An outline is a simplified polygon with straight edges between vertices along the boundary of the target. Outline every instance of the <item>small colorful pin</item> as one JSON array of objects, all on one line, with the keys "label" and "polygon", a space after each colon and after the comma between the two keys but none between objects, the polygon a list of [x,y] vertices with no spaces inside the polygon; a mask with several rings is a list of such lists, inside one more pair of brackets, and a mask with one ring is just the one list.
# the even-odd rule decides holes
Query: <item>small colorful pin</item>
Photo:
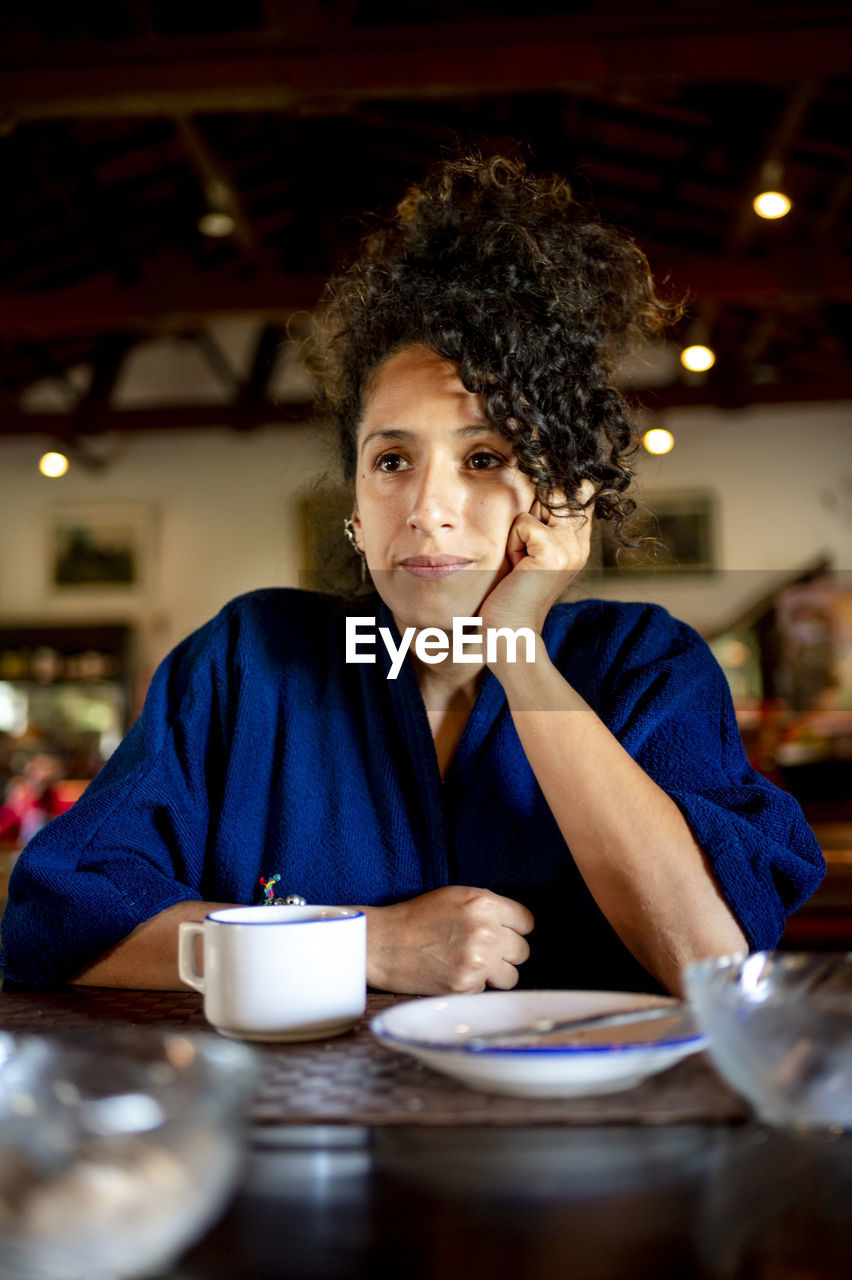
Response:
[{"label": "small colorful pin", "polygon": [[268,878],[261,877],[259,882],[263,890],[266,905],[273,905],[275,901],[275,887],[276,883],[280,882],[281,876],[277,873]]},{"label": "small colorful pin", "polygon": [[306,899],[301,895],[292,893],[282,897],[275,897],[275,886],[281,879],[281,875],[277,873],[268,878],[260,877],[259,882],[263,890],[265,901],[263,905],[295,905],[302,906],[306,905]]}]

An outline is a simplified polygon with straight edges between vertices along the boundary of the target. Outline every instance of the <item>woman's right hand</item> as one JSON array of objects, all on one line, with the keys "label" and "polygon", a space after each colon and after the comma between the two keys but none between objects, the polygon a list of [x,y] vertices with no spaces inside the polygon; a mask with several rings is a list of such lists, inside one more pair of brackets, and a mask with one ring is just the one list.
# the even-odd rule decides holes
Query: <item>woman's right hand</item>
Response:
[{"label": "woman's right hand", "polygon": [[484,889],[461,886],[447,886],[399,903],[381,907],[362,907],[367,917],[367,979],[369,986],[396,993],[428,995],[481,992],[488,986],[506,990],[515,986],[518,980],[517,966],[528,958],[530,949],[524,936],[533,930],[534,918],[522,904]]}]

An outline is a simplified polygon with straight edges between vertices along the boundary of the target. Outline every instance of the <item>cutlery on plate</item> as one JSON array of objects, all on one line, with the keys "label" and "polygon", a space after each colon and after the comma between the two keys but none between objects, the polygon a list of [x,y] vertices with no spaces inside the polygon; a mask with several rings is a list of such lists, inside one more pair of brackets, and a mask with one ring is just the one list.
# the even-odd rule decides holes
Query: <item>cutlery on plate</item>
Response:
[{"label": "cutlery on plate", "polygon": [[677,1023],[683,1023],[683,1029],[678,1028],[680,1035],[697,1034],[690,1007],[686,1002],[674,1002],[670,1004],[641,1009],[602,1014],[563,1020],[542,1019],[525,1027],[503,1032],[490,1032],[473,1036],[464,1042],[464,1048],[475,1051],[532,1044],[540,1042],[547,1043],[555,1036],[572,1036],[578,1032],[619,1027],[628,1027],[665,1020],[673,1020]]}]

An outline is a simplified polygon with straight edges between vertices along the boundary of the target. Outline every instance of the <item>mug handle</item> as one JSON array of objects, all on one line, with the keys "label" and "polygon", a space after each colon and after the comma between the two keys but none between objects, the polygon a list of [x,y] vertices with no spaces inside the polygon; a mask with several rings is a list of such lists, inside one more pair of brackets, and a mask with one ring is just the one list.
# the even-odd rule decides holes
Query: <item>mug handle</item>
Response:
[{"label": "mug handle", "polygon": [[195,968],[195,939],[204,934],[204,922],[191,921],[179,923],[178,952],[178,961],[179,975],[182,982],[200,992],[204,992],[204,976]]}]

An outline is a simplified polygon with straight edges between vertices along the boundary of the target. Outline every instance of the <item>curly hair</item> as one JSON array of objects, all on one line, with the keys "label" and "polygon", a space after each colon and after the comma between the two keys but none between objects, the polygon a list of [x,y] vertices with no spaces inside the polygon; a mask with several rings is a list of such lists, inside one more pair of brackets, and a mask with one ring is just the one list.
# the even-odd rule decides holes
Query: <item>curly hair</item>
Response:
[{"label": "curly hair", "polygon": [[575,495],[584,478],[595,482],[594,512],[614,522],[616,538],[636,503],[623,495],[633,477],[628,458],[636,450],[627,406],[612,380],[614,358],[636,339],[656,335],[675,313],[656,296],[646,257],[626,234],[602,222],[594,211],[576,202],[565,179],[556,175],[534,176],[522,161],[469,153],[440,163],[402,198],[390,223],[365,236],[354,264],[327,285],[321,334],[319,410],[337,424],[344,477],[353,482],[363,397],[382,362],[406,346],[422,343],[456,366],[465,390],[480,395],[487,418],[512,445],[518,466],[534,482],[539,499],[550,509],[583,510]]}]

